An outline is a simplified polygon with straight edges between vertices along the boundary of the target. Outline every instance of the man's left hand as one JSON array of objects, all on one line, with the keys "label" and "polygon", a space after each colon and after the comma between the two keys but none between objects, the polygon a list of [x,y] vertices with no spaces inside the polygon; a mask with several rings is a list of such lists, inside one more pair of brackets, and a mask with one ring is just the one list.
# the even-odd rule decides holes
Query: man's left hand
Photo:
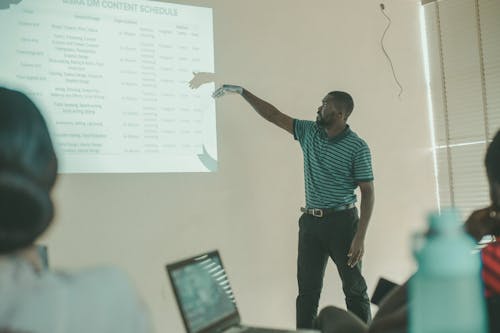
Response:
[{"label": "man's left hand", "polygon": [[360,262],[364,253],[364,239],[363,239],[356,233],[351,243],[351,246],[348,255],[348,261],[347,263],[351,268],[355,266],[358,262]]}]

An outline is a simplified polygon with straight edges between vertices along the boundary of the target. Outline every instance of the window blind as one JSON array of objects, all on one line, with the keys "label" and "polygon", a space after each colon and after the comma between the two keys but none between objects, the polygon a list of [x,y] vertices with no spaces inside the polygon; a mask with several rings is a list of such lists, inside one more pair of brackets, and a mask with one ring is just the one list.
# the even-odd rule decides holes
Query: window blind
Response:
[{"label": "window blind", "polygon": [[474,209],[490,204],[487,179],[483,160],[487,146],[500,127],[500,0],[448,0],[434,1],[422,0],[427,44],[428,80],[434,132],[434,143],[437,177],[436,176],[440,206],[456,206],[466,218]]}]

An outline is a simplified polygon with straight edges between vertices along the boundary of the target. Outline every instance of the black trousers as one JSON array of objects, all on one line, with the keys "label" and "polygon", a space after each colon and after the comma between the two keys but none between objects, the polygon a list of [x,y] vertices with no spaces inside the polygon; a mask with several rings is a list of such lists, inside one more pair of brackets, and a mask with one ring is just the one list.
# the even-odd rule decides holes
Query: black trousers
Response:
[{"label": "black trousers", "polygon": [[371,321],[370,303],[368,298],[366,282],[361,273],[361,262],[352,268],[347,265],[347,255],[353,238],[357,229],[359,219],[356,207],[348,210],[336,212],[320,218],[304,213],[299,220],[299,237],[297,267],[298,293],[296,301],[296,328],[312,328],[314,320],[317,314],[319,300],[322,288],[325,270],[328,258],[332,259],[336,266],[342,281],[342,286],[346,301],[347,309],[355,314],[367,324]]}]

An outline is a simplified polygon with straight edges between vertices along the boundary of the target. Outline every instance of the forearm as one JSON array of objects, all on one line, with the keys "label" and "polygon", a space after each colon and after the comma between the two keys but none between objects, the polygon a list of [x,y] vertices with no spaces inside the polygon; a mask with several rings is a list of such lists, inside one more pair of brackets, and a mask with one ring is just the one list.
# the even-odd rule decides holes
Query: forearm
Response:
[{"label": "forearm", "polygon": [[369,189],[365,190],[362,190],[361,193],[360,217],[359,221],[358,230],[359,235],[364,239],[367,231],[369,222],[371,217],[374,205],[374,193],[373,189]]},{"label": "forearm", "polygon": [[281,112],[275,107],[269,103],[257,97],[245,89],[240,86],[234,85],[224,84],[211,95],[215,98],[218,98],[222,96],[226,93],[236,93],[242,96],[256,111],[260,115],[265,119],[271,122],[290,133],[294,135],[294,120],[289,116]]},{"label": "forearm", "polygon": [[265,119],[273,123],[277,123],[281,113],[278,109],[271,104],[259,98],[247,90],[243,88],[242,94],[241,94],[244,99],[250,104],[257,113]]}]

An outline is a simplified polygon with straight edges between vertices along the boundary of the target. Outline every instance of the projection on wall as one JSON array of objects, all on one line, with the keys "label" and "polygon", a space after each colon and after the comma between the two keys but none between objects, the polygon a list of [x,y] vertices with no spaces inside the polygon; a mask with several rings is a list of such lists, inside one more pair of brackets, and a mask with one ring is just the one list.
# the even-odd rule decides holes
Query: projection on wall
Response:
[{"label": "projection on wall", "polygon": [[210,96],[214,89],[214,83],[205,84],[195,90],[188,88],[194,72],[214,72],[213,26],[212,9],[153,1],[69,0],[0,0],[0,85],[23,90],[35,100],[46,116],[60,159],[61,173],[205,172],[216,171],[217,165],[215,102]]}]

